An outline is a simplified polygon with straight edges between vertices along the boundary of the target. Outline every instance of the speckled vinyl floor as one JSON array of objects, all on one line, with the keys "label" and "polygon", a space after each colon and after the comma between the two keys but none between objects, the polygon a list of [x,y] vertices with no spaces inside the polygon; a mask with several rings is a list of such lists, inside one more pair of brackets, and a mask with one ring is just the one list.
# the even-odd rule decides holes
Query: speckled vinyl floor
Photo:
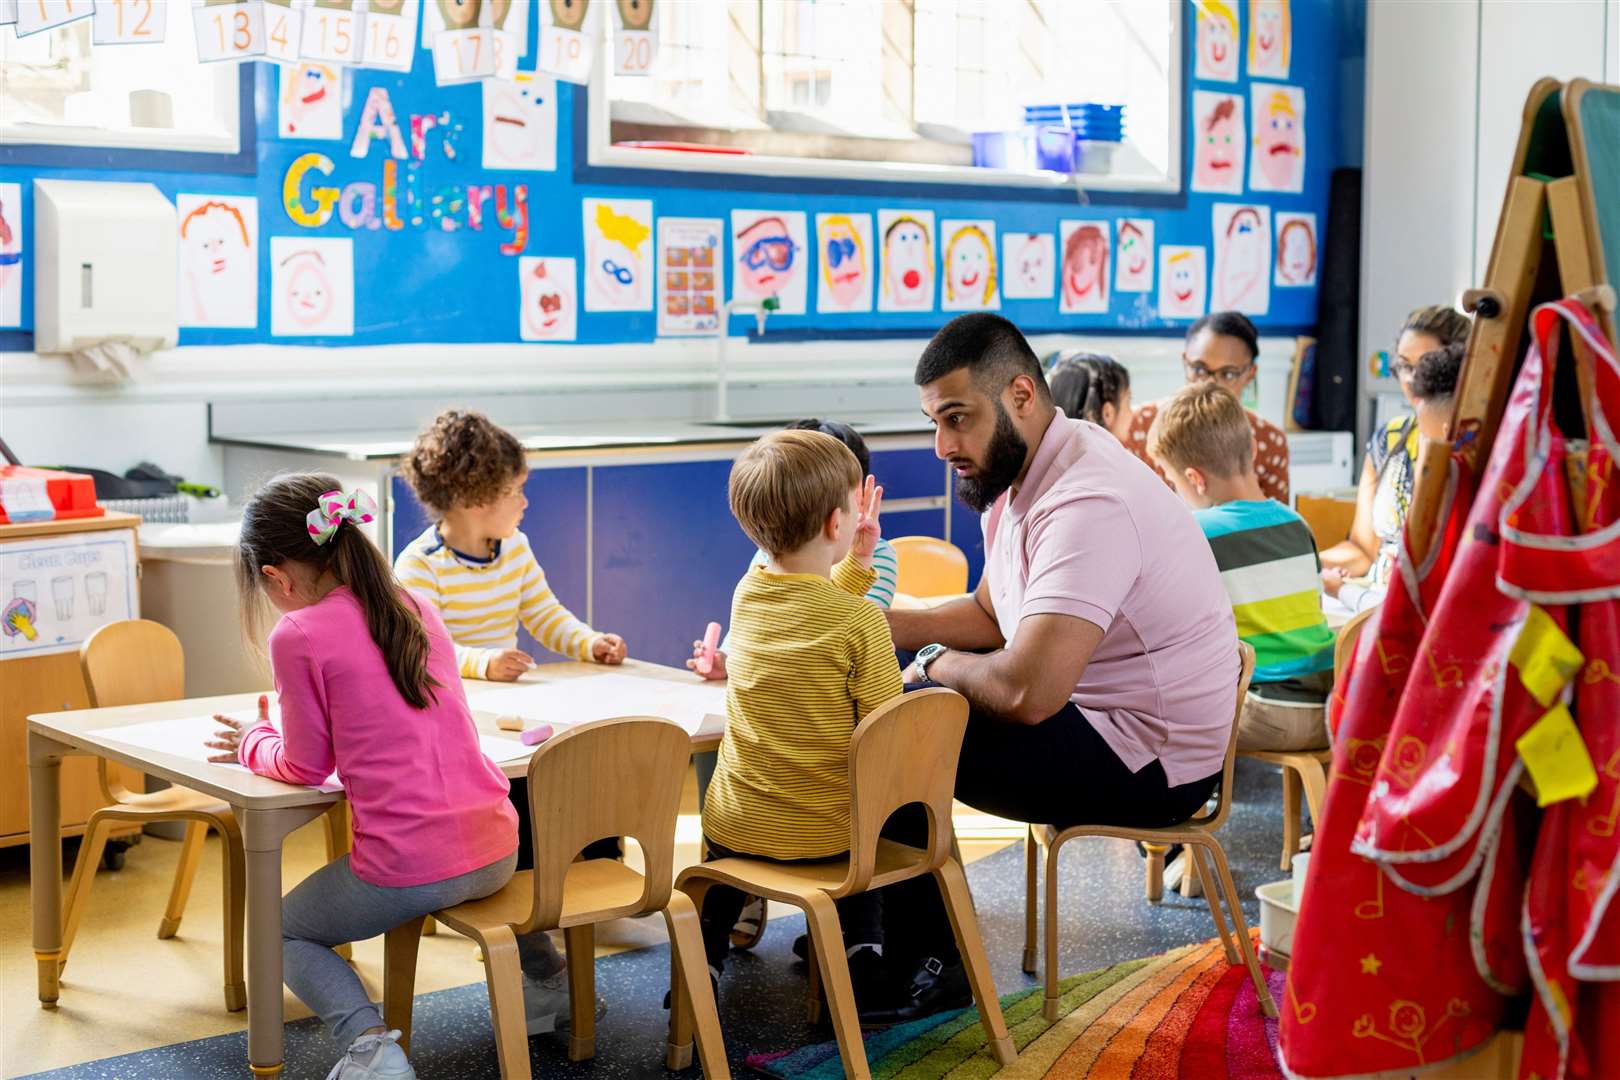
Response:
[{"label": "speckled vinyl floor", "polygon": [[[1153,953],[1214,935],[1205,901],[1169,894],[1160,906],[1142,900],[1143,861],[1132,845],[1117,841],[1087,840],[1064,848],[1061,891],[1062,972],[1071,973]],[[609,1078],[661,1076],[667,1015],[659,1005],[668,984],[668,945],[657,945],[598,959],[598,989],[610,1008],[598,1027],[597,1056],[590,1063],[568,1064],[562,1044],[544,1035],[530,1041],[536,1076]],[[733,1070],[741,1074],[748,1054],[787,1049],[831,1037],[804,1022],[804,969],[791,952],[792,939],[804,928],[802,918],[777,907],[763,941],[752,953],[734,954],[720,991],[721,1021]],[[413,1062],[423,1080],[478,1080],[498,1077],[485,989],[480,982],[420,995],[416,1000]],[[1221,835],[1252,926],[1257,918],[1253,887],[1285,876],[1277,869],[1281,830],[1280,785],[1275,769],[1240,760],[1233,811]],[[1024,930],[1022,845],[1015,844],[971,864],[968,874],[997,985],[1003,994],[1035,983],[1019,970]],[[52,1080],[178,1080],[245,1077],[245,1035],[239,1031],[31,1075]],[[315,1020],[301,1018],[285,1029],[288,1080],[321,1080],[338,1055]],[[8,1071],[25,1065],[14,1045]]]}]

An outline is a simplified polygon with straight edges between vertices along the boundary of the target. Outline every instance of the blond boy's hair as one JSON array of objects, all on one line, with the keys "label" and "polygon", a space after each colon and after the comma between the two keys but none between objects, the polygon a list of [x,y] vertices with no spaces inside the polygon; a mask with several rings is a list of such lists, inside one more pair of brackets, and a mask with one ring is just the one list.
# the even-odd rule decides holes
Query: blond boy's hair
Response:
[{"label": "blond boy's hair", "polygon": [[1179,472],[1190,467],[1220,478],[1229,479],[1247,474],[1254,466],[1253,431],[1245,410],[1235,396],[1211,380],[1185,387],[1160,407],[1147,435],[1148,455],[1169,469]]},{"label": "blond boy's hair", "polygon": [[848,508],[851,493],[863,483],[857,456],[837,438],[816,431],[784,430],[762,437],[744,452],[733,465],[729,481],[729,503],[734,516],[751,540],[773,558],[792,552],[814,539],[833,510]]}]

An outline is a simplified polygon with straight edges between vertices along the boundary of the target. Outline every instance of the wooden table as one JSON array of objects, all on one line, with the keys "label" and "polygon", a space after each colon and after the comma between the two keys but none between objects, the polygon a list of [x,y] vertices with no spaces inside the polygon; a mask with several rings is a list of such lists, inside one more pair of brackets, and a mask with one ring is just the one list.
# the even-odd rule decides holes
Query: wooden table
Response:
[{"label": "wooden table", "polygon": [[[31,844],[31,896],[33,945],[37,963],[39,1000],[48,1008],[58,1000],[61,939],[62,848],[57,838],[60,819],[61,763],[66,755],[97,755],[229,802],[240,826],[246,851],[246,927],[248,974],[248,1057],[254,1076],[279,1076],[283,1067],[283,1028],[281,882],[282,845],[288,834],[332,809],[343,795],[288,784],[234,769],[112,741],[108,735],[123,725],[255,708],[257,695],[251,693],[122,707],[36,714],[28,717],[28,753]],[[633,661],[617,668],[570,662],[544,666],[536,673],[545,678],[582,678],[611,673],[687,682],[695,678],[689,672]],[[497,683],[464,681],[481,732],[514,739],[517,735],[496,730],[492,715],[478,712],[478,697]],[[719,744],[724,718],[710,717],[692,741],[694,751],[712,749]],[[508,777],[526,776],[528,760],[522,757],[501,765]]]}]

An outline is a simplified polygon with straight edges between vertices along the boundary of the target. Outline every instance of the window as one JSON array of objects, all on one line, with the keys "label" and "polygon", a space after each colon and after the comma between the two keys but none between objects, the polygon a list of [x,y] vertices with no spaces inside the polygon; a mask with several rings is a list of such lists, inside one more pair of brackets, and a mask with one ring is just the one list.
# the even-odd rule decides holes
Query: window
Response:
[{"label": "window", "polygon": [[[187,151],[232,154],[239,152],[239,71],[236,63],[198,63],[188,8],[176,5],[169,17],[164,41],[150,44],[92,46],[89,18],[18,39],[11,27],[0,31],[0,143]],[[137,121],[164,120],[165,103],[173,118],[169,126],[138,126]],[[149,104],[137,105],[132,116],[132,95],[138,91],[156,91],[142,96]]]},{"label": "window", "polygon": [[1078,178],[1084,188],[1173,191],[1180,187],[1181,10],[1172,0],[706,0],[660,6],[659,52],[652,76],[635,78],[599,71],[591,87],[590,163],[601,165],[1043,187],[1065,187],[1072,178],[1015,159],[1007,168],[973,168],[975,133],[1020,131],[1026,106],[1090,102],[1125,106],[1125,138],[1107,161],[1091,161]]}]

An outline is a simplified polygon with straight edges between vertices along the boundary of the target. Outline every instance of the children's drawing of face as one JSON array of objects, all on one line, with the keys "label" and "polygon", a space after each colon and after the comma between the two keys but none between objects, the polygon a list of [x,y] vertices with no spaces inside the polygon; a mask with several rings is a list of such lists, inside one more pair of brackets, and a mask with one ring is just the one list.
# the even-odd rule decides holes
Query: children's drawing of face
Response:
[{"label": "children's drawing of face", "polygon": [[1269,258],[1268,245],[1259,211],[1251,207],[1244,207],[1234,212],[1227,225],[1225,255],[1221,266],[1222,274],[1219,305],[1223,307],[1240,307],[1267,273]]},{"label": "children's drawing of face", "polygon": [[480,0],[437,0],[440,11],[447,29],[452,30],[472,28],[476,23],[480,12]]},{"label": "children's drawing of face", "polygon": [[485,131],[500,160],[517,163],[528,163],[544,156],[543,140],[550,132],[541,115],[545,102],[542,89],[532,82],[521,85],[501,80],[491,80],[485,83],[489,91],[486,107]]},{"label": "children's drawing of face", "polygon": [[315,118],[333,108],[336,96],[340,93],[336,71],[321,63],[300,63],[291,73],[283,93],[281,120],[284,134],[293,135],[304,134],[303,129],[315,122]]},{"label": "children's drawing of face", "polygon": [[1283,91],[1274,91],[1269,95],[1262,116],[1261,129],[1255,133],[1257,152],[1260,156],[1259,166],[1271,187],[1277,190],[1287,190],[1297,185],[1295,178],[1299,159],[1302,155],[1300,126],[1292,100]]},{"label": "children's drawing of face", "polygon": [[570,259],[566,269],[555,261],[538,259],[523,259],[525,265],[523,283],[523,320],[527,338],[546,340],[571,339],[574,334],[574,302]]},{"label": "children's drawing of face", "polygon": [[632,217],[619,214],[607,205],[598,205],[594,227],[589,229],[587,273],[591,275],[595,290],[611,305],[638,306],[647,283],[642,280],[642,248],[649,240],[651,228]]},{"label": "children's drawing of face", "polygon": [[1280,230],[1277,243],[1277,275],[1283,283],[1303,285],[1310,283],[1314,278],[1316,267],[1316,242],[1311,227],[1306,221],[1295,219],[1285,223]]},{"label": "children's drawing of face", "polygon": [[1051,272],[1048,263],[1048,250],[1041,236],[1032,234],[1025,237],[1018,244],[1010,274],[1015,275],[1023,293],[1028,294],[1036,293],[1049,285]]},{"label": "children's drawing of face", "polygon": [[735,241],[738,295],[753,297],[767,297],[782,292],[793,280],[798,272],[795,246],[784,219],[776,216],[767,216],[759,219],[736,234]]},{"label": "children's drawing of face", "polygon": [[1106,291],[1107,244],[1101,230],[1094,225],[1083,225],[1072,232],[1065,246],[1063,285],[1066,300],[1070,305],[1096,299]]},{"label": "children's drawing of face", "polygon": [[181,235],[184,246],[188,269],[197,281],[225,277],[237,268],[237,261],[246,257],[249,250],[249,240],[243,219],[235,208],[221,202],[208,202],[191,213],[181,225]]},{"label": "children's drawing of face", "polygon": [[1237,100],[1231,97],[1220,97],[1208,115],[1199,118],[1195,145],[1195,187],[1208,190],[1241,190],[1242,140]]},{"label": "children's drawing of face", "polygon": [[21,242],[20,231],[11,222],[16,216],[16,207],[9,207],[0,199],[0,288],[5,288],[10,284],[20,261]]},{"label": "children's drawing of face", "polygon": [[1169,276],[1168,291],[1173,310],[1170,314],[1191,310],[1200,289],[1199,271],[1195,261],[1190,255],[1183,253],[1172,257],[1169,266]]},{"label": "children's drawing of face", "polygon": [[320,254],[312,249],[291,254],[281,264],[289,270],[284,301],[288,315],[295,324],[306,327],[319,326],[331,314],[334,302],[333,289]]},{"label": "children's drawing of face", "polygon": [[1286,74],[1286,61],[1284,51],[1288,29],[1287,0],[1253,0],[1250,7],[1251,66],[1257,72]]},{"label": "children's drawing of face", "polygon": [[1131,222],[1127,221],[1119,226],[1119,255],[1121,272],[1131,281],[1145,281],[1148,274],[1151,254],[1141,229]]},{"label": "children's drawing of face", "polygon": [[823,283],[840,307],[850,308],[861,298],[867,279],[868,271],[863,242],[852,221],[846,215],[835,215],[824,222],[821,228],[822,240],[822,271]]},{"label": "children's drawing of face", "polygon": [[1237,72],[1237,30],[1235,12],[1224,0],[1205,0],[1197,5],[1199,13],[1197,26],[1199,61],[1199,73],[1204,77],[1227,80],[1235,80]]},{"label": "children's drawing of face", "polygon": [[920,221],[903,216],[890,224],[884,239],[884,275],[886,286],[897,305],[909,307],[932,306],[932,259],[929,231]]},{"label": "children's drawing of face", "polygon": [[950,298],[959,302],[989,303],[993,298],[995,283],[994,257],[985,233],[977,227],[970,226],[958,230],[951,238],[947,246],[947,276],[946,287]]}]

